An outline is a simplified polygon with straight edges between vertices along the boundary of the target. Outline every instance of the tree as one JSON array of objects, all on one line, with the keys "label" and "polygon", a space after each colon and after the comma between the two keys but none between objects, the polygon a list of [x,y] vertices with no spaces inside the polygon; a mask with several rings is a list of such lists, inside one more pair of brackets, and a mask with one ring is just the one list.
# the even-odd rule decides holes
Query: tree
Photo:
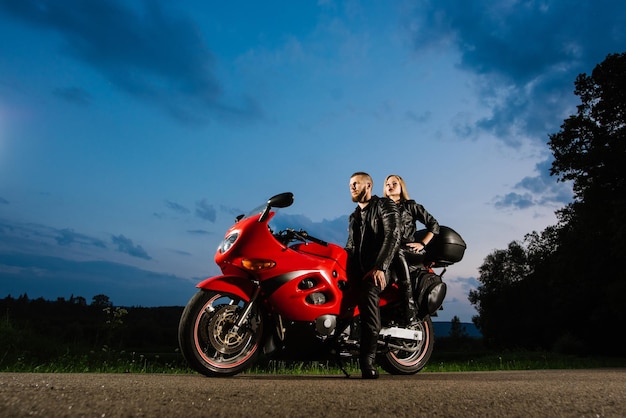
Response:
[{"label": "tree", "polygon": [[[482,333],[486,343],[497,347],[508,346],[535,348],[542,345],[542,339],[537,337],[536,326],[537,316],[543,315],[545,311],[536,312],[531,309],[540,305],[545,297],[545,283],[536,284],[544,266],[551,253],[552,239],[545,238],[553,233],[553,229],[547,229],[542,235],[535,232],[526,235],[523,241],[512,241],[506,250],[497,250],[487,256],[480,267],[478,280],[481,284],[469,293],[469,300],[477,309],[478,315],[471,319]],[[531,332],[534,338],[523,338]]]},{"label": "tree", "polygon": [[512,242],[506,250],[498,250],[486,257],[480,269],[480,286],[469,294],[470,301],[476,305],[479,315],[473,319],[487,340],[503,345],[560,349],[611,354],[624,354],[621,337],[612,324],[626,322],[626,309],[622,300],[626,290],[626,274],[621,262],[626,251],[626,111],[626,53],[608,55],[605,61],[595,67],[591,75],[580,74],[575,81],[575,93],[581,100],[576,113],[564,121],[560,132],[550,135],[548,144],[555,157],[550,173],[561,181],[573,181],[574,201],[558,212],[559,225],[546,228],[541,234],[534,232],[526,236],[523,243]]},{"label": "tree", "polygon": [[626,223],[622,220],[626,209],[626,53],[608,55],[604,61],[595,67],[591,75],[580,74],[575,81],[575,93],[582,98],[577,113],[565,120],[560,132],[550,135],[549,145],[555,158],[550,172],[561,181],[572,180],[576,201],[560,212],[560,221],[568,227],[565,231],[585,238],[588,248],[601,248],[607,252],[607,258],[613,260],[621,258],[626,250]]},{"label": "tree", "polygon": [[98,308],[110,308],[114,305],[113,304],[108,296],[103,294],[100,294],[93,296],[91,306]]},{"label": "tree", "polygon": [[575,81],[575,94],[580,96],[582,103],[577,107],[578,112],[565,120],[560,132],[550,135],[548,144],[555,157],[550,173],[558,176],[559,180],[572,180],[576,199],[587,204],[593,203],[597,194],[611,197],[614,193],[622,197],[626,187],[626,53],[608,55],[605,61],[595,67],[591,76],[580,74]]},{"label": "tree", "polygon": [[602,345],[605,352],[620,351],[620,338],[611,324],[622,323],[626,318],[626,310],[621,295],[626,293],[626,275],[621,261],[626,251],[626,222],[623,217],[626,212],[626,53],[608,55],[604,61],[595,67],[591,75],[582,74],[577,77],[575,93],[582,99],[577,114],[570,116],[561,127],[561,131],[550,136],[549,145],[555,157],[551,172],[562,180],[573,180],[575,201],[560,213],[561,226],[559,255],[562,284],[569,283],[571,290],[563,302],[577,312],[571,312],[570,320],[575,313],[583,318],[576,328],[570,330],[570,334],[581,335],[580,328],[588,330],[588,336],[579,336],[589,350],[596,350]]},{"label": "tree", "polygon": [[451,325],[449,335],[451,339],[456,340],[460,340],[468,337],[469,336],[467,332],[465,327],[462,325],[459,317],[455,315],[451,320]]}]

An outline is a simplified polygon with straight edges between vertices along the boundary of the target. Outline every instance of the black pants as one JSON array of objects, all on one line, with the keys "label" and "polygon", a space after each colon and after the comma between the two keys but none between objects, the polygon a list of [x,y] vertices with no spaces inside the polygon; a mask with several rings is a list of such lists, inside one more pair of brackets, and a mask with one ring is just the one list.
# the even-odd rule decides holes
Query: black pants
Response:
[{"label": "black pants", "polygon": [[422,252],[418,253],[412,250],[407,246],[403,246],[399,249],[397,257],[405,262],[406,264],[405,268],[407,269],[407,274],[413,273],[417,270],[424,267],[424,253]]},{"label": "black pants", "polygon": [[392,265],[393,268],[392,275],[393,278],[401,289],[406,285],[410,286],[410,273],[409,266],[407,258],[409,251],[402,248],[397,252]]},{"label": "black pants", "polygon": [[381,329],[380,302],[380,297],[381,289],[375,285],[371,276],[360,280],[358,284],[359,292],[358,305],[360,312],[361,331],[360,350],[361,359],[368,357],[374,358],[376,352],[378,336]]}]

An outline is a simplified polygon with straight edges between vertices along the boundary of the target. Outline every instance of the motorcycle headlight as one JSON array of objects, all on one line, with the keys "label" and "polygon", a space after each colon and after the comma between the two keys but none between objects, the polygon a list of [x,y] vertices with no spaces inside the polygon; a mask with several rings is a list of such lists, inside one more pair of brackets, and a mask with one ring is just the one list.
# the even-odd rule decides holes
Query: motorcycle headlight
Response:
[{"label": "motorcycle headlight", "polygon": [[224,238],[224,240],[220,243],[218,247],[218,251],[223,254],[229,250],[238,238],[239,234],[238,232],[233,232]]}]

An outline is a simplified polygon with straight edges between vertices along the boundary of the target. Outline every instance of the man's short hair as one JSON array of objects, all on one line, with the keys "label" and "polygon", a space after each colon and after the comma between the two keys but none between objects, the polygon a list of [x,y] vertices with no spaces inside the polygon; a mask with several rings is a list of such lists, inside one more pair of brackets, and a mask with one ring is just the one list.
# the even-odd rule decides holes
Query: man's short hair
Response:
[{"label": "man's short hair", "polygon": [[356,172],[349,177],[351,178],[356,176],[365,177],[369,183],[373,186],[373,181],[371,177],[368,173],[364,172]]}]

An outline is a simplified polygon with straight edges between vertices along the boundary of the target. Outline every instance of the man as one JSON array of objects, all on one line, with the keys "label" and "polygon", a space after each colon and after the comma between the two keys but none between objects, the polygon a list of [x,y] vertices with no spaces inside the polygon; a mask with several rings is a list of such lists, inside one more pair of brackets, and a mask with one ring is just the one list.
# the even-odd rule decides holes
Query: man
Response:
[{"label": "man", "polygon": [[401,233],[399,212],[397,206],[392,200],[372,195],[373,181],[369,174],[362,172],[352,174],[349,184],[353,202],[358,204],[349,219],[349,233],[346,248],[348,255],[348,272],[350,281],[358,290],[358,304],[360,312],[361,326],[360,355],[359,361],[363,379],[378,379],[378,372],[374,364],[376,354],[378,334],[381,328],[380,307],[379,309],[380,293],[387,285],[386,272],[389,268],[399,247]]}]

